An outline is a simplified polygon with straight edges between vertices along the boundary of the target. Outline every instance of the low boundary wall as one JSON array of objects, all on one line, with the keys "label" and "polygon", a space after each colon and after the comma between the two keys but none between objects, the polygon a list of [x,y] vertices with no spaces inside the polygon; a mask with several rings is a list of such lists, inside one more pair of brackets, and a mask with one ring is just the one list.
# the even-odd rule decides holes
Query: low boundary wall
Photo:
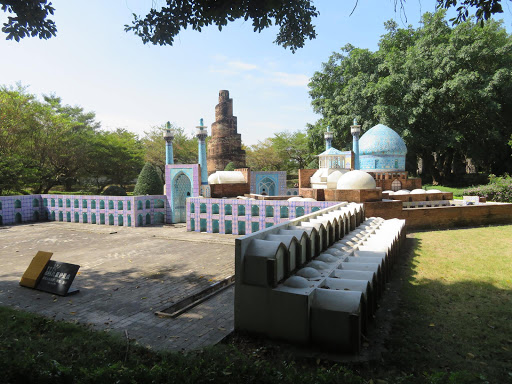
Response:
[{"label": "low boundary wall", "polygon": [[243,235],[276,225],[284,221],[290,220],[340,203],[338,202],[324,202],[272,200],[215,199],[194,198],[187,198],[187,231],[228,234]]},{"label": "low boundary wall", "polygon": [[114,196],[92,195],[72,195],[42,194],[40,195],[29,195],[7,196],[0,197],[0,225],[10,225],[49,220],[58,221],[104,225],[137,227],[155,224],[162,224],[166,222],[167,197],[163,195],[139,196]]}]

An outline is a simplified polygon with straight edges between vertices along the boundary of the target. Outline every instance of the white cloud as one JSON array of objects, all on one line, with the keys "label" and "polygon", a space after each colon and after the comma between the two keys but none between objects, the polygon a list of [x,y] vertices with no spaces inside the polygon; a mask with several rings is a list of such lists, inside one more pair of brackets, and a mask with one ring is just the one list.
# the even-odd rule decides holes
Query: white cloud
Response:
[{"label": "white cloud", "polygon": [[310,80],[308,76],[301,74],[294,74],[282,72],[271,72],[271,74],[273,81],[280,83],[284,85],[289,86],[306,87]]},{"label": "white cloud", "polygon": [[247,63],[240,61],[230,61],[229,63],[228,61],[228,66],[235,70],[246,71],[254,70],[258,69],[258,66],[253,64]]},{"label": "white cloud", "polygon": [[306,88],[310,80],[307,75],[294,73],[290,73],[273,70],[277,67],[277,63],[273,62],[267,62],[264,67],[254,64],[235,59],[229,59],[224,56],[220,55],[213,58],[217,63],[209,66],[209,72],[234,77],[239,76],[243,76],[243,79],[251,82],[260,84],[265,83],[271,83],[278,84],[289,87],[301,87]]}]

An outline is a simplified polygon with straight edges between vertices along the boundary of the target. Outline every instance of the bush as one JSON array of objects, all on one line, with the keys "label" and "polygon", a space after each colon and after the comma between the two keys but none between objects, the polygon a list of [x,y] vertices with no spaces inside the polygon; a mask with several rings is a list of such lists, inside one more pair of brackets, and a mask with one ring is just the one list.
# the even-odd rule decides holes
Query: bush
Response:
[{"label": "bush", "polygon": [[225,171],[234,171],[235,169],[235,164],[233,162],[229,162],[226,166],[224,170]]},{"label": "bush", "polygon": [[126,192],[122,187],[113,185],[108,187],[102,192],[102,195],[111,196],[127,196]]},{"label": "bush", "polygon": [[163,184],[161,179],[158,173],[154,167],[151,163],[147,162],[140,173],[135,186],[133,193],[134,196],[143,195],[163,195]]},{"label": "bush", "polygon": [[505,202],[512,203],[512,177],[506,174],[501,177],[497,177],[494,175],[489,175],[490,182],[486,185],[482,185],[464,190],[462,195],[472,196],[476,196],[485,197],[488,201],[501,202]]}]

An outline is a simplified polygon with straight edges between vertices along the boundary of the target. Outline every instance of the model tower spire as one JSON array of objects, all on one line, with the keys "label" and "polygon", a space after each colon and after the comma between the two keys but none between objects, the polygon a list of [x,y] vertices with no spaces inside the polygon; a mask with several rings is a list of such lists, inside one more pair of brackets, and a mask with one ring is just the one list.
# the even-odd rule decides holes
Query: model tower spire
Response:
[{"label": "model tower spire", "polygon": [[203,118],[201,118],[199,126],[196,126],[196,136],[198,140],[198,161],[200,165],[201,173],[201,185],[208,185],[208,173],[207,168],[206,147],[205,140],[207,136],[207,128],[203,122]]},{"label": "model tower spire", "polygon": [[329,150],[332,146],[333,134],[334,133],[330,132],[330,127],[328,124],[327,128],[327,132],[324,133],[325,142],[326,150]]},{"label": "model tower spire", "polygon": [[353,165],[354,170],[358,170],[360,169],[359,160],[359,144],[360,128],[361,126],[357,124],[357,121],[355,117],[353,123],[351,127],[351,133],[353,137],[353,141],[354,163],[354,167]]},{"label": "model tower spire", "polygon": [[174,132],[172,128],[171,130],[171,126],[170,122],[166,122],[166,128],[163,135],[164,139],[166,143],[166,164],[174,164],[173,155],[173,144],[172,144],[174,137]]}]

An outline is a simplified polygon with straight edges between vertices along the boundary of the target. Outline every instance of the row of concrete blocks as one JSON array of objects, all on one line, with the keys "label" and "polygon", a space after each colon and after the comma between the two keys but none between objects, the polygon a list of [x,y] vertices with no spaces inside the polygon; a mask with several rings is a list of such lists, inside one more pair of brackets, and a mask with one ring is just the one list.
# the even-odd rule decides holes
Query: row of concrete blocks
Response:
[{"label": "row of concrete blocks", "polygon": [[433,207],[450,206],[452,201],[448,200],[434,200],[432,201],[425,201],[407,202],[403,202],[403,207],[406,208],[416,208]]},{"label": "row of concrete blocks", "polygon": [[361,345],[361,335],[366,333],[368,320],[372,318],[377,308],[377,302],[383,291],[405,235],[405,221],[396,219],[388,220],[373,218],[362,221],[364,211],[361,205],[344,203],[288,223],[284,223],[270,231],[261,231],[237,240],[235,307],[235,330],[265,335],[269,337],[304,344],[315,344],[324,349],[342,352],[359,352]]}]

